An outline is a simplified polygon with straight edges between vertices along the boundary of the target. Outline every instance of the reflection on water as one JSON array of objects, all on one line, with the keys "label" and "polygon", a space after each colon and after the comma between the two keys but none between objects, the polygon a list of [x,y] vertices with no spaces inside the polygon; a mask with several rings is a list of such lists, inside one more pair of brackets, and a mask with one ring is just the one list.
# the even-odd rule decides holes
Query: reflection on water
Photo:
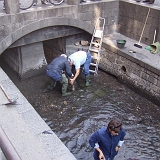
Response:
[{"label": "reflection on water", "polygon": [[160,160],[160,121],[159,110],[160,108],[141,96],[134,92],[126,86],[121,84],[113,77],[101,71],[100,70],[98,76],[92,78],[92,85],[86,88],[84,85],[84,79],[82,75],[78,80],[76,86],[76,91],[71,96],[65,97],[61,97],[61,87],[59,83],[54,90],[47,93],[42,92],[49,83],[48,78],[44,75],[22,82],[20,82],[12,75],[13,80],[17,86],[45,121],[75,156],[79,160],[92,160],[93,149],[89,145],[88,140],[92,133],[99,128],[106,125],[113,118],[119,118],[122,122],[127,134],[125,138],[125,142],[115,160],[126,160],[133,157],[142,160]]}]

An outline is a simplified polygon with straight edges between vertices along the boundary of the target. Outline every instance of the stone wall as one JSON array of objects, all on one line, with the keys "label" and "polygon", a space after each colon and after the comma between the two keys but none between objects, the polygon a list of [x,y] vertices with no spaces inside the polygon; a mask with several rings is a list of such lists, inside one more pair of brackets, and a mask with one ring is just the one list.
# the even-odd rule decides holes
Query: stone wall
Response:
[{"label": "stone wall", "polygon": [[[143,26],[144,28],[144,33],[143,31],[141,42],[146,44],[149,45],[153,43],[153,41],[155,30],[157,31],[156,40],[156,41],[160,41],[160,17],[160,8],[151,6],[150,11],[149,10],[149,7],[148,5],[145,5],[145,3],[129,2],[125,0],[121,0],[119,5],[119,9],[118,32],[128,37],[136,40],[139,41],[143,28]],[[145,21],[148,13],[148,11],[149,11],[149,14],[148,18],[146,22],[146,26],[145,27],[144,26]]]},{"label": "stone wall", "polygon": [[41,42],[37,42],[39,43],[33,43],[28,45],[17,47],[11,49],[7,49],[2,55],[3,60],[7,63],[10,67],[21,79],[22,80],[26,78],[33,77],[38,75],[41,73],[45,74],[44,70],[47,64],[46,59],[44,55],[43,43]]},{"label": "stone wall", "polygon": [[2,58],[9,66],[16,74],[20,76],[21,74],[22,63],[21,59],[20,48],[16,47],[18,48],[8,49],[2,54]]},{"label": "stone wall", "polygon": [[[129,2],[126,0],[121,0],[119,6],[119,15],[118,28],[117,32],[123,35],[123,38],[127,40],[128,45],[123,49],[118,49],[117,47],[110,45],[115,43],[115,40],[109,45],[105,43],[103,45],[104,49],[102,51],[101,55],[100,68],[114,75],[135,89],[140,93],[147,96],[151,99],[156,101],[156,102],[160,103],[160,69],[158,60],[160,56],[149,53],[146,49],[141,50],[137,50],[138,53],[137,54],[140,58],[138,59],[134,57],[134,54],[129,54],[128,50],[136,50],[133,46],[135,43],[139,41],[149,8],[149,7],[142,3],[133,2]],[[141,43],[143,48],[153,43],[153,38],[155,30],[157,31],[156,37],[155,41],[160,41],[160,31],[159,33],[160,28],[159,23],[160,25],[160,8],[156,7],[151,7],[146,25],[144,29],[144,33],[142,35]],[[149,65],[148,61],[152,61]],[[118,39],[118,35],[117,37],[116,39]],[[145,61],[144,59],[148,59]]]},{"label": "stone wall", "polygon": [[133,56],[126,53],[126,50],[120,49],[116,47],[110,46],[107,44],[103,44],[103,49],[101,53],[101,58],[100,62],[99,67],[105,71],[115,76],[121,81],[132,87],[135,91],[138,91],[138,93],[141,93],[146,96],[151,100],[159,104],[160,102],[160,71],[159,69],[149,65],[148,64],[144,62],[134,58]]}]

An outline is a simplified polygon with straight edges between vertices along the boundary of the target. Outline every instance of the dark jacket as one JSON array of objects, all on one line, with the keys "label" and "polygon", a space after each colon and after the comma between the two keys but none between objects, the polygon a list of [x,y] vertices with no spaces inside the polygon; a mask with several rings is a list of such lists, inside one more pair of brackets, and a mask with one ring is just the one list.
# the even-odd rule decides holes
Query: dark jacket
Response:
[{"label": "dark jacket", "polygon": [[[117,136],[111,135],[111,133],[107,131],[107,128],[105,127],[102,128],[98,130],[90,137],[89,142],[92,148],[96,147],[95,146],[95,143],[98,143],[99,145],[99,147],[102,151],[106,159],[107,160],[109,158],[111,159],[109,160],[113,160],[115,156],[116,156],[118,152],[117,153],[115,149],[118,144],[119,141],[123,141],[126,134],[124,129],[121,130]],[[95,160],[99,160],[98,155],[99,157],[99,153],[95,148],[94,152],[94,156]]]},{"label": "dark jacket", "polygon": [[65,72],[70,78],[72,75],[72,71],[71,73],[70,65],[68,61],[65,57],[61,56],[56,58],[47,66],[47,70],[49,70],[57,74],[62,74],[62,71],[66,71]]}]

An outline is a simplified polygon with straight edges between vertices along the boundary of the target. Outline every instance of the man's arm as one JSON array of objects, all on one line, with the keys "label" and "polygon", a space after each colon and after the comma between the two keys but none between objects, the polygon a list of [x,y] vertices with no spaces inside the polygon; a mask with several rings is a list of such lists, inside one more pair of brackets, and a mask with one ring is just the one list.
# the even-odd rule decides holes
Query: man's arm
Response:
[{"label": "man's arm", "polygon": [[116,147],[115,149],[118,153],[119,148],[123,145],[124,141],[124,136],[125,138],[126,133],[124,129],[122,129],[121,133],[122,131],[121,136],[120,141],[119,141],[117,146]]},{"label": "man's arm", "polygon": [[91,137],[90,136],[89,142],[92,148],[96,149],[99,153],[99,159],[101,160],[105,160],[104,154],[103,153],[99,147],[98,141],[99,142],[100,142],[100,138],[97,130]]},{"label": "man's arm", "polygon": [[94,148],[99,152],[99,159],[101,160],[105,160],[105,158],[103,154],[103,153],[99,147],[98,148]]},{"label": "man's arm", "polygon": [[71,69],[68,61],[66,61],[65,64],[65,70],[66,74],[70,77],[74,76],[73,75],[71,71]]},{"label": "man's arm", "polygon": [[78,76],[80,72],[80,68],[79,68],[75,70],[77,71],[76,72],[75,75],[73,79],[70,79],[70,83],[72,86],[74,82]]}]

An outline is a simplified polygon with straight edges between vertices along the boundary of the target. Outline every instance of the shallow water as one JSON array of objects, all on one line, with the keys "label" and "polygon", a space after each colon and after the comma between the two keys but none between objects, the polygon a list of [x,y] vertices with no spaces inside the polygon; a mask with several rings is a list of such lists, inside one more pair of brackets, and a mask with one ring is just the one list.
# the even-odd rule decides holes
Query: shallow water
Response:
[{"label": "shallow water", "polygon": [[43,94],[43,90],[49,85],[49,78],[45,75],[26,80],[22,82],[8,70],[8,74],[20,90],[50,127],[57,135],[75,156],[79,160],[92,160],[93,149],[89,146],[88,140],[92,133],[103,126],[107,126],[107,123],[113,118],[117,118],[121,120],[127,133],[124,143],[115,160],[126,160],[133,157],[142,160],[160,160],[160,115],[159,117],[160,108],[142,96],[137,94],[125,85],[118,82],[116,78],[100,70],[98,76],[91,76],[91,84],[89,87],[85,87],[84,78],[82,74],[78,79],[76,85],[76,91],[71,96],[65,97],[61,97],[61,85],[58,83],[54,90]]}]

